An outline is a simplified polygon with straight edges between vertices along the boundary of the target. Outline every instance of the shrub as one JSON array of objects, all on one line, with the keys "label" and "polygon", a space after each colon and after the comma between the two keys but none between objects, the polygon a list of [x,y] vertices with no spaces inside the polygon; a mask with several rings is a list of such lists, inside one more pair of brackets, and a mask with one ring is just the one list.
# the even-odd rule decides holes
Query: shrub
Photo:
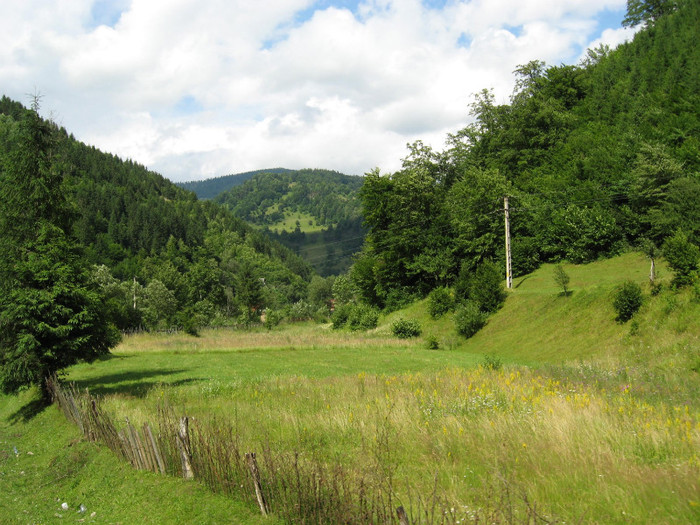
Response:
[{"label": "shrub", "polygon": [[698,266],[700,262],[700,248],[689,241],[685,233],[679,230],[671,237],[666,240],[663,246],[663,255],[674,272],[673,285],[679,287],[691,284],[697,276]]},{"label": "shrub", "polygon": [[437,319],[454,309],[454,297],[451,291],[445,287],[433,289],[428,296],[428,311],[433,319]]},{"label": "shrub", "polygon": [[283,314],[278,310],[267,308],[263,310],[264,322],[264,326],[269,330],[280,324],[283,318]]},{"label": "shrub", "polygon": [[613,301],[613,306],[617,314],[617,321],[624,323],[631,319],[641,306],[643,302],[642,290],[640,285],[631,281],[627,281],[620,286],[615,294]]},{"label": "shrub", "polygon": [[347,320],[347,324],[351,330],[367,330],[376,328],[379,316],[379,311],[374,307],[364,303],[359,303],[352,306]]},{"label": "shrub", "polygon": [[482,365],[485,369],[497,371],[502,368],[502,362],[500,358],[496,356],[487,355],[484,356],[484,360]]},{"label": "shrub", "polygon": [[314,313],[313,319],[318,323],[324,323],[328,322],[330,315],[330,310],[327,306],[323,305],[318,308]]},{"label": "shrub", "polygon": [[496,264],[488,260],[481,263],[477,268],[471,280],[469,290],[469,298],[477,303],[482,311],[490,313],[496,311],[501,307],[507,296],[503,282],[504,278],[504,274]]},{"label": "shrub", "polygon": [[421,324],[416,320],[400,318],[392,323],[391,328],[394,335],[401,339],[405,339],[420,336],[422,332]]},{"label": "shrub", "polygon": [[467,301],[464,305],[457,309],[455,313],[455,323],[458,333],[468,338],[472,337],[475,334],[486,324],[487,314],[480,310],[479,305],[473,301]]},{"label": "shrub", "polygon": [[438,340],[436,336],[432,335],[426,337],[426,347],[431,350],[436,350],[440,348],[440,345]]},{"label": "shrub", "polygon": [[332,327],[334,329],[338,329],[342,327],[346,324],[353,306],[350,304],[343,304],[336,307],[331,317]]},{"label": "shrub", "polygon": [[289,316],[290,320],[295,321],[304,321],[313,318],[314,310],[312,305],[303,300],[300,300],[293,304],[292,304],[289,310]]},{"label": "shrub", "polygon": [[336,308],[331,318],[333,328],[337,329],[347,325],[351,330],[368,330],[376,327],[379,316],[379,311],[375,308],[369,305],[361,303],[351,304],[342,305]]}]

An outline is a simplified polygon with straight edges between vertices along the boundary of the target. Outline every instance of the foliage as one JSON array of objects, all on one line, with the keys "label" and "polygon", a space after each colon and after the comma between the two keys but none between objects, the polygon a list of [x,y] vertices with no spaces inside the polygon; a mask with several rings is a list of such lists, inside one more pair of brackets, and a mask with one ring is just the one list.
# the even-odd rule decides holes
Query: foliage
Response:
[{"label": "foliage", "polygon": [[[190,312],[200,312],[199,303],[213,305],[214,311],[195,313],[197,326],[207,326],[213,318],[220,322],[230,322],[251,304],[250,287],[245,285],[247,268],[252,267],[265,284],[255,302],[279,308],[307,298],[307,285],[313,270],[298,256],[214,203],[197,201],[192,193],[179,188],[164,178],[131,161],[125,161],[78,142],[65,131],[46,122],[46,133],[42,139],[51,143],[51,158],[34,157],[53,170],[51,176],[62,179],[67,215],[61,221],[70,223],[63,230],[76,238],[83,251],[82,258],[88,263],[103,268],[104,278],[95,282],[105,300],[107,317],[121,330],[183,328]],[[25,110],[20,104],[3,99],[0,109],[0,156],[9,159],[19,153],[19,121]],[[143,309],[147,308],[145,290],[154,279],[160,281],[175,299],[175,311],[156,312],[151,305],[147,321],[143,317]],[[9,219],[8,224],[21,223]],[[53,182],[47,188],[57,186]]]},{"label": "foliage", "polygon": [[554,267],[553,273],[553,277],[555,282],[562,290],[562,294],[566,297],[569,293],[568,286],[570,282],[570,276],[566,272],[561,264],[559,264]]},{"label": "foliage", "polygon": [[489,260],[486,260],[479,264],[474,272],[470,272],[464,264],[459,279],[456,285],[457,296],[460,301],[470,300],[477,304],[482,312],[491,313],[497,311],[503,304],[507,296],[503,281],[503,276],[498,265]]},{"label": "foliage", "polygon": [[345,326],[346,324],[352,308],[352,305],[348,303],[336,306],[334,310],[331,315],[331,321],[333,329],[339,329]]},{"label": "foliage", "polygon": [[313,305],[305,301],[300,300],[290,306],[289,311],[289,319],[293,321],[303,321],[311,319],[314,317],[315,311]]},{"label": "foliage", "polygon": [[20,124],[16,147],[4,157],[0,177],[0,336],[0,388],[5,392],[13,392],[30,385],[38,385],[42,390],[48,377],[81,360],[92,361],[105,354],[118,342],[120,336],[106,315],[107,309],[91,276],[90,267],[85,263],[81,249],[70,232],[73,213],[65,197],[60,165],[53,157],[52,127],[38,117],[36,105],[31,111],[26,111]]},{"label": "foliage", "polygon": [[430,292],[428,296],[428,312],[433,319],[437,319],[454,309],[455,303],[454,295],[450,289],[445,287],[439,287]]},{"label": "foliage", "polygon": [[264,173],[281,174],[293,172],[292,170],[281,168],[275,168],[271,169],[259,170],[242,173],[221,176],[203,180],[176,183],[179,187],[195,193],[199,199],[205,200],[212,199],[236,186],[241,185],[255,176]]},{"label": "foliage", "polygon": [[508,104],[498,104],[491,90],[478,92],[471,107],[473,123],[449,137],[445,151],[436,151],[418,141],[410,145],[400,171],[381,175],[378,169],[366,174],[360,197],[368,233],[362,255],[353,268],[364,300],[383,308],[392,290],[411,290],[423,296],[439,286],[454,285],[458,297],[466,297],[464,276],[472,274],[484,260],[504,261],[503,195],[510,197],[512,247],[515,276],[535,270],[540,263],[566,261],[578,264],[613,256],[645,237],[660,245],[680,227],[694,244],[700,243],[700,142],[697,137],[700,121],[696,108],[700,103],[700,49],[692,43],[700,20],[700,5],[696,2],[635,0],[628,3],[628,22],[652,21],[629,42],[613,50],[603,47],[593,51],[578,65],[549,66],[536,59],[515,69],[515,88]]},{"label": "foliage", "polygon": [[318,276],[313,276],[308,287],[308,300],[316,308],[322,307],[330,308],[333,300],[334,277],[325,278]]},{"label": "foliage", "polygon": [[660,18],[669,14],[678,8],[679,4],[679,0],[627,0],[627,10],[626,15],[622,22],[623,27],[630,27],[643,23],[647,26],[651,25]]},{"label": "foliage", "polygon": [[347,321],[347,325],[352,331],[363,330],[369,330],[377,327],[379,316],[379,310],[372,306],[362,303],[357,303],[351,306]]},{"label": "foliage", "polygon": [[454,315],[455,326],[459,334],[467,338],[471,337],[479,331],[486,323],[488,315],[481,310],[478,303],[469,299],[465,303],[458,307]]},{"label": "foliage", "polygon": [[437,350],[440,348],[440,344],[438,338],[434,335],[430,335],[426,337],[426,348],[430,350]]},{"label": "foliage", "polygon": [[[304,169],[297,171],[276,169],[237,176],[212,181],[212,185],[219,187],[224,181],[239,182],[233,187],[227,188],[215,197],[214,201],[223,205],[240,218],[264,228],[265,234],[300,254],[304,255],[322,275],[331,275],[347,270],[353,253],[360,250],[364,233],[357,194],[362,182],[359,177],[344,175],[333,171]],[[306,231],[306,219],[313,231]],[[288,225],[296,221],[296,226]],[[199,183],[200,188],[206,183]]]},{"label": "foliage", "polygon": [[350,278],[346,275],[339,275],[333,280],[332,289],[332,296],[336,306],[346,304],[354,300],[356,293],[354,285]]},{"label": "foliage", "polygon": [[503,273],[498,265],[489,260],[481,263],[477,268],[471,280],[469,294],[469,298],[477,303],[482,311],[489,313],[497,311],[503,304],[507,296],[503,281]]},{"label": "foliage", "polygon": [[406,339],[421,336],[422,330],[420,323],[414,319],[410,319],[400,318],[393,322],[391,326],[391,330],[394,335],[401,339]]},{"label": "foliage", "polygon": [[502,360],[498,356],[486,354],[484,358],[482,366],[488,370],[499,371],[502,367]]},{"label": "foliage", "polygon": [[371,329],[376,328],[379,317],[379,311],[374,307],[365,303],[347,303],[336,308],[331,317],[332,327],[336,329],[346,326],[354,331]]},{"label": "foliage", "polygon": [[616,321],[624,323],[630,320],[643,304],[643,296],[641,286],[635,282],[628,280],[623,283],[616,291],[613,300],[613,306],[617,314]]},{"label": "foliage", "polygon": [[698,270],[700,263],[700,248],[689,241],[687,235],[679,229],[674,235],[666,240],[662,248],[663,255],[674,272],[673,284],[676,286],[685,286],[691,284],[697,277]]}]

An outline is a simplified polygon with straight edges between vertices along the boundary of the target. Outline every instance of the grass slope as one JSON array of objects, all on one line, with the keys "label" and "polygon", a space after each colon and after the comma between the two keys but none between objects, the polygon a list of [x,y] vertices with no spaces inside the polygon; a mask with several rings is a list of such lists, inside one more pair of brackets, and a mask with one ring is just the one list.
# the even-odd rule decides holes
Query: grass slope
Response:
[{"label": "grass slope", "polygon": [[[33,399],[35,392],[29,391],[17,396],[0,396],[0,514],[0,524],[76,523],[140,523],[144,524],[187,523],[216,524],[220,523],[253,524],[273,524],[274,520],[264,520],[252,509],[231,499],[211,493],[200,484],[133,470],[129,464],[119,462],[106,448],[82,440],[79,430],[67,422],[62,413],[53,406],[41,409]],[[60,506],[65,502],[69,506],[66,511]],[[81,504],[86,508],[85,512],[79,512]]]},{"label": "grass slope", "polygon": [[[367,490],[390,491],[401,504],[415,502],[415,494],[429,494],[435,489],[455,511],[454,520],[473,519],[497,523],[524,522],[535,504],[541,517],[551,522],[618,523],[700,523],[700,300],[695,290],[646,295],[644,307],[629,324],[616,324],[610,298],[624,279],[645,283],[648,264],[639,254],[630,254],[584,266],[564,266],[571,277],[572,295],[560,296],[549,265],[517,281],[504,306],[472,340],[457,337],[449,314],[435,321],[429,318],[424,300],[382,318],[379,328],[368,333],[337,332],[315,324],[290,325],[268,332],[207,331],[199,338],[145,334],[126,338],[110,359],[70,369],[68,378],[104,397],[103,406],[120,419],[127,415],[133,422],[154,421],[163,402],[200,421],[234,419],[238,446],[245,450],[292,454],[329,466],[343,465],[348,487],[359,480]],[[418,319],[425,335],[437,337],[441,350],[427,350],[424,338],[402,341],[390,335],[391,322],[400,317]],[[1,428],[3,444],[14,434],[32,434],[46,446],[51,436],[32,422],[9,421],[5,414]],[[51,408],[35,419],[62,432],[74,436]],[[485,354],[498,356],[507,364],[499,371],[477,366]],[[22,481],[8,465],[17,458],[6,454],[3,468],[11,487]],[[246,521],[254,509],[244,509],[237,516]],[[122,472],[125,466],[104,467]]]}]

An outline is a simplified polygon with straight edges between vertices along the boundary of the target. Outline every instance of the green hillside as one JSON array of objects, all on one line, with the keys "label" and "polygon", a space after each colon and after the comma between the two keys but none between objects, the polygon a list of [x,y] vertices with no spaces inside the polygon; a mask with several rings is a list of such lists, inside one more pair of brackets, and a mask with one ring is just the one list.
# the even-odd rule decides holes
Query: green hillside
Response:
[{"label": "green hillside", "polygon": [[[448,137],[446,150],[437,152],[419,141],[412,145],[400,171],[383,175],[377,170],[367,175],[360,195],[369,235],[353,271],[364,300],[381,308],[398,304],[414,295],[424,296],[434,288],[459,281],[460,274],[473,273],[489,259],[505,269],[504,197],[509,197],[514,275],[525,275],[544,262],[566,261],[580,264],[621,253],[628,248],[652,241],[659,248],[680,229],[693,245],[700,244],[700,74],[700,47],[695,42],[700,21],[700,3],[690,2],[659,2],[665,9],[631,40],[615,49],[594,49],[580,64],[549,66],[535,59],[515,70],[515,88],[508,104],[497,104],[490,89],[476,95],[470,110],[475,122]],[[631,7],[658,3],[630,2]]]},{"label": "green hillside", "polygon": [[322,276],[335,275],[345,272],[350,265],[352,255],[359,251],[364,239],[358,192],[363,183],[362,178],[325,170],[300,170],[279,172],[268,171],[256,174],[249,180],[218,195],[214,200],[224,205],[237,216],[263,229],[268,235],[291,249],[312,265]]},{"label": "green hillside", "polygon": [[194,192],[198,198],[204,200],[213,199],[221,193],[241,184],[250,179],[254,176],[261,173],[286,173],[292,171],[284,168],[272,168],[274,169],[258,170],[222,176],[199,181],[193,181],[176,183],[179,187]]},{"label": "green hillside", "polygon": [[[73,212],[70,233],[82,248],[83,258],[95,267],[95,279],[99,284],[108,304],[113,323],[122,330],[182,328],[189,324],[191,330],[214,323],[252,322],[264,307],[279,308],[306,297],[306,287],[314,270],[295,254],[217,204],[209,201],[198,201],[193,193],[180,188],[163,177],[129,160],[123,160],[77,141],[65,130],[48,121],[47,158],[51,159],[48,169],[54,170],[62,184],[54,190],[66,198]],[[4,97],[0,101],[0,190],[11,192],[5,171],[18,156],[18,130],[28,111],[20,104]]]}]

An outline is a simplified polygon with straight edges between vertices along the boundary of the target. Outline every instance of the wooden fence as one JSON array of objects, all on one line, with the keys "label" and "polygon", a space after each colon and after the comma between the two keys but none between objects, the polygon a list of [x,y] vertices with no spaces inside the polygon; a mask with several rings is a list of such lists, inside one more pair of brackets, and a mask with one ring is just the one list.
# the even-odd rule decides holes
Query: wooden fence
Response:
[{"label": "wooden fence", "polygon": [[[477,515],[473,509],[466,515],[452,504],[438,497],[437,490],[425,497],[406,489],[408,506],[397,500],[393,476],[377,477],[376,473],[361,475],[348,471],[339,465],[328,465],[304,458],[300,453],[276,454],[264,446],[260,458],[253,452],[242,453],[239,437],[229,423],[218,421],[205,424],[187,417],[179,417],[166,407],[159,408],[157,425],[144,423],[138,428],[127,419],[119,428],[113,417],[101,408],[100,401],[86,390],[79,392],[74,385],[63,386],[54,378],[47,383],[55,402],[69,421],[76,424],[87,440],[104,444],[119,457],[129,462],[134,468],[201,481],[214,491],[233,496],[258,506],[263,515],[273,513],[289,523],[332,523],[416,525],[422,523],[430,525],[463,523],[466,517],[472,523],[541,523],[534,508],[527,505],[519,520],[510,512],[507,516],[497,509]],[[500,499],[499,504],[513,508],[512,502]]]}]

